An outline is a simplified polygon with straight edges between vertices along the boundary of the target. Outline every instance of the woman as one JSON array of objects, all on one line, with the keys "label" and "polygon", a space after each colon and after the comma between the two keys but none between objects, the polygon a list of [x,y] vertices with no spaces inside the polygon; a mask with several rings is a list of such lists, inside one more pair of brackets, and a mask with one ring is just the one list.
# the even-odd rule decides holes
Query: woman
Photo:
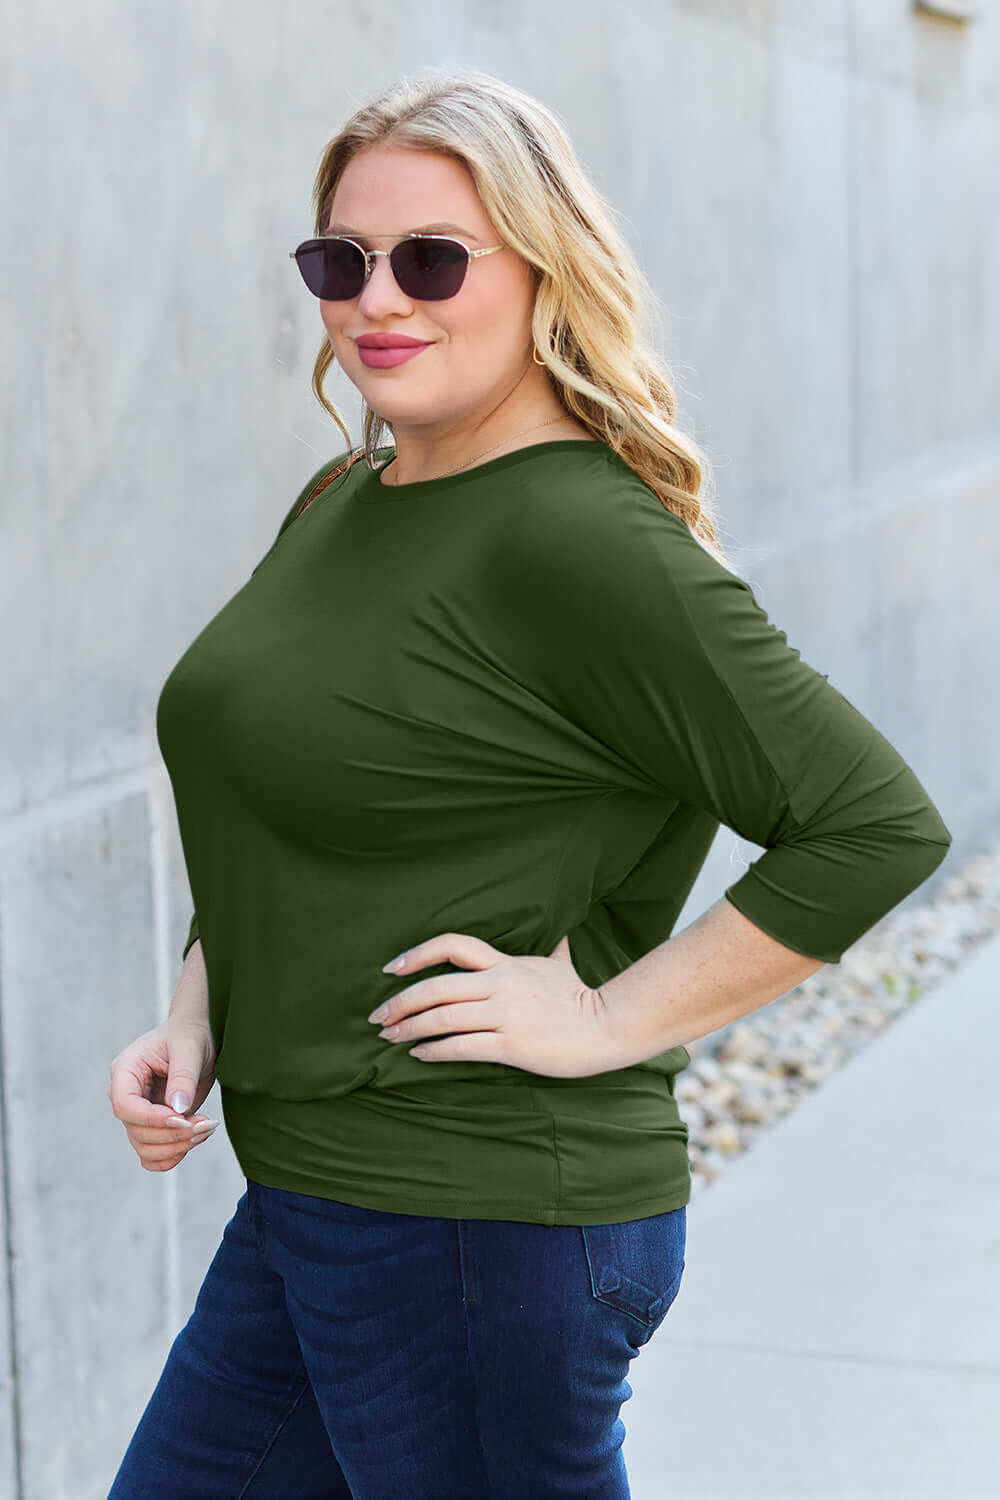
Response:
[{"label": "woman", "polygon": [[[490,76],[463,70],[402,83],[357,112],[325,150],[314,189],[315,234],[293,253],[326,327],[312,388],[349,440],[321,385],[334,358],[365,398],[364,443],[311,475],[252,576],[199,635],[165,682],[156,716],[196,908],[170,1018],[115,1059],[109,1096],[145,1168],[169,1171],[204,1139],[193,1112],[218,1077],[228,1134],[248,1184],[120,1467],[110,1500],[155,1493],[208,1497],[627,1497],[621,1405],[630,1362],[661,1324],[681,1285],[690,1184],[686,1131],[673,1092],[691,1041],[783,994],[857,939],[941,863],[951,836],[918,780],[880,733],[789,645],[723,558],[703,498],[701,456],[673,425],[674,391],[639,337],[643,284],[632,257],[553,116],[537,102]],[[702,917],[674,938],[672,928],[721,823],[766,850]]]}]

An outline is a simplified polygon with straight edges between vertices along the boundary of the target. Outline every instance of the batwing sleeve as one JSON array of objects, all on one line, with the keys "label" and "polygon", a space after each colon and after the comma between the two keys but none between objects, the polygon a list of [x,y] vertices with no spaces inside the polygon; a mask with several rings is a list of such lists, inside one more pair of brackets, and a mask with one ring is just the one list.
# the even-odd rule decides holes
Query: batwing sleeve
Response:
[{"label": "batwing sleeve", "polygon": [[748,919],[786,947],[822,962],[839,963],[846,949],[934,872],[951,844],[951,834],[914,771],[879,730],[789,643],[785,632],[772,623],[748,583],[713,557],[684,523],[638,480],[576,504],[549,507],[538,525],[528,524],[516,592],[520,630],[531,631],[531,659],[538,689],[604,747],[628,774],[682,810],[667,821],[630,876],[589,916],[581,943],[592,943],[595,965],[625,953],[629,963],[667,936],[694,879],[679,840],[707,838],[706,816],[765,850],[723,894]]}]

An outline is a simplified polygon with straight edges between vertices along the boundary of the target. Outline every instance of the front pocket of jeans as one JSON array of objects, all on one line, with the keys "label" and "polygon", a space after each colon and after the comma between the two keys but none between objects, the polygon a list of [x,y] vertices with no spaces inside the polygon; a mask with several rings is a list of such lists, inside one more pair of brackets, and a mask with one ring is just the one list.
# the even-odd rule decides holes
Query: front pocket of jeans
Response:
[{"label": "front pocket of jeans", "polygon": [[647,1330],[652,1330],[662,1321],[679,1291],[684,1267],[685,1221],[683,1208],[640,1220],[609,1224],[580,1226],[589,1270],[592,1294],[597,1299],[631,1316]]}]

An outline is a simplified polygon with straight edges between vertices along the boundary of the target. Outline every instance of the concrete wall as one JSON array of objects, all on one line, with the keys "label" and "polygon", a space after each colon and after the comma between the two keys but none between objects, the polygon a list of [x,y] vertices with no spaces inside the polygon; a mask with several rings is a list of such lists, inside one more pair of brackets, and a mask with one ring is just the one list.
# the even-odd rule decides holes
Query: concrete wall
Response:
[{"label": "concrete wall", "polygon": [[[0,1495],[23,1500],[102,1497],[243,1185],[223,1131],[172,1174],[143,1173],[105,1097],[111,1057],[167,1011],[190,909],[171,796],[152,730],[155,700],[171,664],[262,555],[297,488],[342,442],[308,390],[322,324],[286,252],[310,233],[309,194],[320,150],[348,111],[395,75],[432,63],[473,63],[538,94],[566,120],[583,161],[619,211],[663,305],[663,344],[681,392],[680,419],[715,459],[727,544],[792,642],[883,730],[921,775],[956,838],[950,868],[998,833],[996,595],[1000,461],[1000,217],[996,183],[999,28],[993,6],[964,28],[915,14],[906,0],[635,0],[610,8],[601,0],[300,4],[9,0],[0,14],[3,298],[2,674],[0,678],[0,1230],[7,1255],[0,1291]],[[734,878],[732,835],[722,832],[682,920],[686,924]],[[353,387],[330,383],[359,436]]]}]

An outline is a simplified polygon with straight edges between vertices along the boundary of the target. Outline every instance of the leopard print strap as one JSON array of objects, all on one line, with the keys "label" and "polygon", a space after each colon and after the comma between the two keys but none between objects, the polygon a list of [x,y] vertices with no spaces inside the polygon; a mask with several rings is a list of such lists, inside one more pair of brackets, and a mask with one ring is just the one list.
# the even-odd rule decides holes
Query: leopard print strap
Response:
[{"label": "leopard print strap", "polygon": [[333,481],[353,465],[365,453],[362,448],[352,453],[319,481],[311,491],[297,511],[293,519],[297,519],[308,507]]}]

